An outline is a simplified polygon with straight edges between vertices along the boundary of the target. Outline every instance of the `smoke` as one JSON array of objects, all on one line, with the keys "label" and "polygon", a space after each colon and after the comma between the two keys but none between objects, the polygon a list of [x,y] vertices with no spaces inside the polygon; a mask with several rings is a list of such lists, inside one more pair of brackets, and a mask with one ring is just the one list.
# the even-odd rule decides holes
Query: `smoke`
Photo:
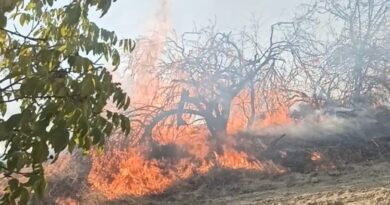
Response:
[{"label": "smoke", "polygon": [[306,108],[300,108],[305,110],[302,112],[311,112],[292,124],[287,124],[276,126],[268,127],[261,129],[254,129],[249,132],[255,135],[268,136],[278,136],[285,135],[290,138],[311,139],[325,139],[323,140],[348,136],[358,139],[359,138],[376,138],[385,137],[390,131],[390,112],[385,108],[380,107],[378,108],[370,108],[358,110],[348,110],[344,108],[339,108],[343,112],[335,113],[329,113],[324,110],[317,110]]},{"label": "smoke", "polygon": [[132,101],[137,101],[151,95],[147,95],[147,91],[152,87],[158,86],[158,82],[154,80],[155,71],[153,69],[160,58],[165,46],[165,41],[172,27],[171,10],[171,0],[160,0],[158,7],[154,15],[147,20],[143,29],[142,37],[136,40],[136,48],[130,56],[123,56],[129,61],[125,64],[129,66],[121,71],[114,73],[115,79],[121,83],[123,88],[132,96]]},{"label": "smoke", "polygon": [[[265,55],[263,63],[255,63],[253,72],[247,71],[247,62],[252,62],[251,57],[244,61],[240,49],[246,50],[247,46],[237,47],[242,41],[254,43],[246,38],[237,41],[228,34],[216,34],[213,25],[200,32],[193,32],[199,36],[188,39],[182,38],[166,45],[168,34],[171,28],[170,0],[162,0],[156,14],[146,25],[144,37],[137,40],[137,47],[129,58],[128,68],[120,78],[123,86],[131,97],[133,110],[126,112],[132,121],[132,141],[137,143],[110,143],[103,156],[93,156],[91,170],[88,179],[92,187],[111,198],[118,198],[126,195],[135,196],[145,196],[162,193],[179,181],[186,180],[198,175],[207,173],[215,168],[241,169],[280,173],[290,166],[277,158],[260,156],[270,150],[279,153],[264,146],[257,146],[254,140],[238,141],[246,135],[232,139],[235,133],[251,128],[249,132],[256,136],[267,136],[273,143],[261,143],[267,145],[277,144],[278,136],[287,136],[278,144],[283,144],[290,148],[289,143],[296,139],[302,144],[318,141],[353,137],[355,139],[380,137],[390,131],[390,127],[381,121],[374,110],[356,110],[337,107],[330,109],[329,105],[317,106],[327,110],[318,110],[307,107],[298,107],[293,109],[298,119],[288,115],[288,109],[291,102],[288,96],[278,90],[290,85],[288,80],[299,78],[299,74],[286,74],[285,79],[279,77],[273,71],[278,65],[273,56],[283,55],[277,52]],[[252,86],[248,88],[242,85],[251,80],[251,75],[256,74],[257,64],[261,65],[256,81],[252,79]],[[187,123],[195,118],[190,115],[191,112],[206,119],[200,123]],[[321,100],[317,95],[317,99],[309,99],[310,103],[318,105],[314,101]],[[189,75],[195,82],[184,82]],[[314,162],[321,155],[314,152]],[[310,98],[304,92],[300,98]],[[113,138],[124,137],[120,133]],[[280,170],[278,164],[284,165]],[[187,109],[187,114],[182,112]]]}]

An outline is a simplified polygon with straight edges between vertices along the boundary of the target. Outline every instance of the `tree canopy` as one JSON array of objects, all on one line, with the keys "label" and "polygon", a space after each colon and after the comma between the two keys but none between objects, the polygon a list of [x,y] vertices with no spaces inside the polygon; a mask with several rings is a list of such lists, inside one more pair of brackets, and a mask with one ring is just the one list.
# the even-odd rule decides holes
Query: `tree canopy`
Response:
[{"label": "tree canopy", "polygon": [[88,151],[94,145],[103,145],[106,137],[110,135],[118,126],[127,134],[130,130],[129,120],[125,116],[104,108],[110,99],[115,105],[117,110],[125,109],[130,105],[130,100],[121,88],[119,83],[114,83],[109,68],[102,62],[110,63],[113,69],[118,68],[120,61],[119,48],[123,48],[126,53],[134,48],[133,40],[127,39],[119,40],[114,32],[101,28],[89,19],[89,14],[93,9],[101,13],[101,17],[107,13],[111,5],[115,0],[83,0],[66,2],[53,0],[0,0],[0,140],[2,144],[0,170],[8,180],[8,186],[1,200],[1,204],[27,204],[31,194],[43,195],[46,186],[43,163],[48,161],[52,152],[54,160],[66,149],[71,152],[76,147]]}]

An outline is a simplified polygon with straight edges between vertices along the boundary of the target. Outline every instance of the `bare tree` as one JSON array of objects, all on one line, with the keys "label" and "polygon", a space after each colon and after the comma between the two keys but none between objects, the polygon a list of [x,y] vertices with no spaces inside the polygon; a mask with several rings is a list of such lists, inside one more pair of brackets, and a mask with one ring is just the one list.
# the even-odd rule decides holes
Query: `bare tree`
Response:
[{"label": "bare tree", "polygon": [[246,119],[246,127],[250,128],[262,115],[263,109],[272,111],[279,103],[288,106],[297,101],[306,101],[318,109],[330,103],[349,104],[361,96],[375,96],[374,103],[389,96],[388,83],[389,64],[388,59],[389,43],[388,0],[324,0],[305,6],[306,10],[295,18],[293,22],[282,22],[272,25],[267,41],[259,37],[259,30],[224,33],[217,31],[215,24],[180,35],[174,34],[165,42],[165,46],[157,64],[148,65],[148,74],[158,86],[152,92],[153,99],[145,104],[133,105],[133,109],[128,113],[139,128],[134,134],[144,139],[152,139],[157,127],[169,127],[177,129],[192,124],[206,126],[210,132],[210,140],[215,144],[222,144],[227,134],[228,123],[231,118],[232,107],[238,104]]},{"label": "bare tree", "polygon": [[285,64],[282,55],[290,45],[284,40],[279,40],[275,32],[277,28],[290,23],[280,23],[272,26],[269,39],[260,46],[259,40],[247,32],[235,33],[228,33],[218,32],[214,25],[185,33],[181,36],[175,35],[167,40],[165,51],[159,64],[154,67],[154,77],[161,84],[156,92],[160,100],[158,106],[146,105],[133,109],[133,114],[142,112],[143,119],[139,120],[143,125],[142,137],[149,140],[156,126],[160,124],[179,127],[195,123],[200,124],[204,123],[210,132],[212,142],[221,145],[225,139],[233,100],[245,89],[251,95],[248,126],[253,122],[256,114],[255,101],[259,100],[258,93],[259,87],[272,84],[263,82],[267,77],[271,83],[275,80],[282,81],[282,74],[278,69]]},{"label": "bare tree", "polygon": [[306,10],[303,15],[298,16],[295,21],[298,28],[294,34],[301,38],[299,43],[300,49],[295,52],[296,62],[297,68],[302,70],[315,92],[320,92],[329,99],[333,99],[341,103],[345,103],[349,104],[360,100],[361,96],[367,97],[371,97],[374,102],[381,101],[389,95],[388,90],[384,89],[388,86],[386,77],[389,72],[388,54],[389,50],[388,42],[389,36],[389,0],[326,0],[324,1],[316,1],[314,4],[306,5]]}]

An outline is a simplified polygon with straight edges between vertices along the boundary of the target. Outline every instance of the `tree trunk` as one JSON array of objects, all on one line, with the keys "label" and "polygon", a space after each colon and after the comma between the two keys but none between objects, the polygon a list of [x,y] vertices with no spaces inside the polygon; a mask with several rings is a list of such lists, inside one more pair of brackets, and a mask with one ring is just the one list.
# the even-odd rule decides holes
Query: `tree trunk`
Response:
[{"label": "tree trunk", "polygon": [[216,106],[216,108],[213,113],[215,115],[211,115],[206,121],[208,128],[210,131],[211,135],[209,139],[211,143],[212,148],[218,153],[216,154],[222,154],[223,152],[223,145],[227,143],[226,141],[227,133],[227,128],[230,112],[231,99],[226,99],[224,102],[220,103],[220,106]]}]

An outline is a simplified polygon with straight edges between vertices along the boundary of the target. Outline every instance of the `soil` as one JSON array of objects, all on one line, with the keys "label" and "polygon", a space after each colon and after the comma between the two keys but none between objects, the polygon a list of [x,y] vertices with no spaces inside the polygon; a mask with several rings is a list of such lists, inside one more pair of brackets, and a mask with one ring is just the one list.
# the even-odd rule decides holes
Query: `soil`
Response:
[{"label": "soil", "polygon": [[192,180],[195,181],[202,180],[202,185],[195,189],[191,189],[191,181],[180,184],[175,188],[163,195],[140,199],[128,198],[112,202],[100,202],[96,204],[146,204],[150,205],[159,204],[181,205],[183,204],[250,205],[282,205],[286,204],[319,205],[390,205],[390,161],[381,161],[370,161],[358,164],[346,165],[337,169],[307,173],[291,173],[278,176],[260,175],[255,173],[233,172],[225,170],[216,170],[206,176]]},{"label": "soil", "polygon": [[318,173],[302,174],[293,174],[282,177],[282,181],[278,182],[269,182],[273,190],[256,192],[235,196],[230,199],[225,199],[212,204],[230,204],[296,204],[319,205],[368,204],[381,204],[386,205],[390,204],[390,162],[373,163],[368,163],[351,166],[346,166],[344,170],[336,170]]}]

